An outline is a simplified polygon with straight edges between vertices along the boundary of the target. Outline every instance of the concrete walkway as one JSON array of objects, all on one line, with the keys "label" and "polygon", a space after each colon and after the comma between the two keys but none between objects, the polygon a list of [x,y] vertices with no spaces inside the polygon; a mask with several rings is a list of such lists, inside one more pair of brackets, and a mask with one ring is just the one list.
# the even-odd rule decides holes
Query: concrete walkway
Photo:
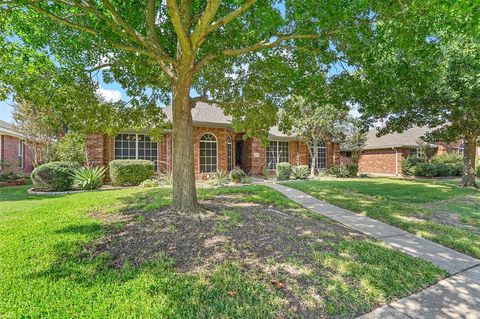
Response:
[{"label": "concrete walkway", "polygon": [[480,261],[469,256],[419,237],[397,228],[378,221],[338,207],[319,200],[298,190],[282,185],[270,183],[264,183],[264,185],[271,187],[306,208],[383,242],[389,246],[405,253],[428,261],[448,272],[451,276],[420,292],[377,309],[358,318],[367,319],[388,319],[423,318],[427,319],[448,318],[476,319],[480,318]]}]

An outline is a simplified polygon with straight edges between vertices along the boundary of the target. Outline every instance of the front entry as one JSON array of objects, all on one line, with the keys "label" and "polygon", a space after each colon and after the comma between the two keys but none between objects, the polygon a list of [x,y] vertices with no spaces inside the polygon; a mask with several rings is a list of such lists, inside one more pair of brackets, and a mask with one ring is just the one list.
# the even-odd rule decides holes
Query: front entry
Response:
[{"label": "front entry", "polygon": [[243,153],[244,143],[241,139],[241,141],[236,141],[235,144],[235,166],[243,169]]}]

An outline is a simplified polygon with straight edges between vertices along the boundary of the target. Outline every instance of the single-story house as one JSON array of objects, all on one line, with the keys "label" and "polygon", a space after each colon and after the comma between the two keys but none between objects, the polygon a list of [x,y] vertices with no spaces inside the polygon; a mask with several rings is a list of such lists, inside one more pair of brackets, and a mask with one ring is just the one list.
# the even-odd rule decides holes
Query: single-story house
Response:
[{"label": "single-story house", "polygon": [[10,164],[10,168],[17,169],[26,173],[33,171],[33,163],[34,157],[30,147],[25,143],[20,133],[15,129],[13,125],[4,121],[0,120],[0,159],[2,162],[6,162]]},{"label": "single-story house", "polygon": [[[245,138],[244,133],[233,131],[230,116],[226,116],[221,108],[211,104],[197,103],[192,112],[194,131],[194,148],[195,172],[196,178],[208,178],[219,169],[227,172],[238,167],[254,175],[261,175],[265,170],[274,171],[278,162],[289,162],[293,165],[309,165],[309,153],[306,145],[295,137],[284,134],[275,127],[270,129],[268,145],[264,145],[259,138]],[[110,161],[116,159],[144,159],[151,160],[156,163],[157,171],[168,174],[172,172],[172,140],[171,131],[166,130],[161,142],[153,142],[145,132],[124,131],[116,136],[110,136],[103,134],[93,134],[87,137],[87,150],[90,164],[98,166],[107,166]],[[321,170],[340,163],[340,149],[338,144],[331,141],[325,141],[318,150],[319,161],[316,166]],[[172,107],[165,107],[164,111],[168,119],[172,119]]]},{"label": "single-story house", "polygon": [[[359,172],[365,174],[388,175],[402,175],[402,161],[408,157],[417,153],[421,139],[430,130],[426,127],[414,127],[401,133],[392,133],[377,137],[378,129],[373,129],[368,132],[366,144],[359,161]],[[455,152],[463,152],[463,146],[462,141],[451,143],[447,143],[439,141],[428,145],[433,149],[437,155]],[[342,150],[342,163],[349,163],[349,154],[348,150]]]}]

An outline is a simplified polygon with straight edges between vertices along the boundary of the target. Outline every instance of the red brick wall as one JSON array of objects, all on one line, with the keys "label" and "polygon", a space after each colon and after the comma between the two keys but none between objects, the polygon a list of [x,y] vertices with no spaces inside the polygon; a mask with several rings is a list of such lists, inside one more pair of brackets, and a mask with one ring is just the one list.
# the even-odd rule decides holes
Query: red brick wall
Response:
[{"label": "red brick wall", "polygon": [[[261,175],[266,165],[266,148],[259,138],[250,138],[243,140],[243,134],[238,134],[227,128],[216,128],[194,127],[194,169],[196,178],[203,179],[211,177],[214,173],[200,173],[200,160],[199,156],[200,140],[201,136],[206,133],[211,133],[217,138],[217,168],[226,171],[228,167],[227,150],[227,137],[231,137],[233,144],[233,163],[235,163],[235,141],[244,141],[242,158],[243,158],[242,168],[253,175]],[[100,134],[94,134],[87,137],[87,145],[89,160],[90,164],[94,166],[108,166],[109,161],[114,160],[114,138]],[[170,174],[172,171],[172,153],[173,143],[171,134],[167,133],[159,143],[158,148],[158,152],[159,168],[160,172]],[[290,155],[290,161],[292,165],[308,165],[308,148],[304,143],[297,141],[289,141]],[[331,166],[334,162],[339,164],[340,158],[338,145],[328,143],[328,165]]]},{"label": "red brick wall", "polygon": [[458,150],[460,146],[463,142],[464,141],[460,140],[452,143],[447,143],[442,141],[435,143],[439,146],[437,150],[437,155],[439,155],[447,153],[458,152]]},{"label": "red brick wall", "polygon": [[263,174],[264,169],[266,165],[266,148],[262,142],[260,138],[250,138],[244,142],[244,150],[243,154],[244,160],[244,170],[248,171],[253,175],[259,175]]},{"label": "red brick wall", "polygon": [[215,136],[217,140],[217,168],[224,171],[228,171],[227,146],[227,137],[229,137],[234,141],[235,134],[232,130],[224,128],[214,128],[198,127],[194,127],[194,134],[193,138],[194,148],[194,166],[195,174],[196,178],[201,178],[205,179],[210,177],[215,173],[200,173],[200,137],[206,133],[209,133]]},{"label": "red brick wall", "polygon": [[392,149],[365,150],[360,158],[359,165],[359,172],[364,173],[377,174],[394,175],[397,173],[396,164],[397,162],[398,171],[398,175],[402,175],[402,161],[406,158],[411,154],[411,149],[402,148],[396,151]]},{"label": "red brick wall", "polygon": [[1,150],[0,152],[1,156],[1,160],[13,163],[12,164],[12,168],[18,168],[18,170],[23,172],[28,173],[32,171],[34,167],[33,166],[34,157],[33,152],[30,146],[24,143],[23,156],[23,160],[24,166],[21,170],[19,166],[18,152],[18,148],[20,139],[16,137],[8,135],[1,135]]},{"label": "red brick wall", "polygon": [[307,145],[299,141],[290,141],[289,145],[290,155],[290,163],[293,165],[308,165],[309,154]]}]

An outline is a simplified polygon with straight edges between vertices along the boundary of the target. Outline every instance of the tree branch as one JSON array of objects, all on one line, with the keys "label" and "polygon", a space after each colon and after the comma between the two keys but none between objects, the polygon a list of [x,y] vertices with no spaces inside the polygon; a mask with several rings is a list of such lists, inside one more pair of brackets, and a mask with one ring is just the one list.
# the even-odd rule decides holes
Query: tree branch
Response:
[{"label": "tree branch", "polygon": [[[277,36],[274,41],[264,40],[259,42],[255,44],[244,48],[238,49],[224,49],[221,53],[217,54],[210,54],[206,55],[203,59],[196,64],[194,70],[196,72],[203,68],[215,59],[221,56],[238,56],[249,53],[255,51],[281,46],[283,42],[291,40],[300,39],[316,39],[320,37],[320,35],[285,35],[281,36]],[[295,46],[282,46],[288,48],[295,48]]]},{"label": "tree branch", "polygon": [[177,35],[181,46],[184,52],[192,52],[190,40],[186,30],[183,24],[179,9],[177,5],[176,0],[166,0],[168,10],[170,14],[172,20],[172,24]]},{"label": "tree branch", "polygon": [[133,29],[123,18],[120,14],[110,2],[109,0],[103,0],[102,2],[108,10],[112,16],[113,20],[122,27],[123,30],[132,37],[135,42],[142,44],[146,43],[144,42],[143,36]]},{"label": "tree branch", "polygon": [[240,7],[233,11],[229,14],[221,18],[209,26],[204,34],[205,36],[214,31],[222,26],[227,24],[234,20],[234,19],[238,17],[246,11],[258,1],[259,0],[246,0],[244,4]]},{"label": "tree branch", "polygon": [[100,64],[94,67],[89,69],[85,69],[85,72],[90,73],[94,72],[98,70],[100,70],[104,68],[110,67],[116,64],[110,63],[106,63],[104,64]]},{"label": "tree branch", "polygon": [[[167,71],[164,67],[166,63],[176,64],[176,60],[170,57],[157,46],[154,45],[154,52],[144,47],[148,47],[148,43],[145,43],[144,39],[138,37],[137,39],[144,48],[133,46],[104,38],[107,43],[111,44],[115,48],[124,50],[129,52],[138,53],[152,58],[161,64],[162,68]],[[89,27],[75,23],[71,21],[58,16],[38,6],[36,1],[31,3],[27,3],[27,6],[40,13],[61,24],[90,34],[99,37],[101,36],[98,31]],[[99,13],[92,12],[93,8],[89,8],[77,1],[74,4],[59,0],[59,2],[68,5],[94,13],[97,18],[107,23],[109,22],[97,14]],[[168,75],[171,76],[171,70],[169,70]],[[135,34],[137,33],[132,29]],[[122,34],[118,35],[122,37]]]},{"label": "tree branch", "polygon": [[146,8],[145,9],[145,13],[147,29],[147,35],[157,44],[159,43],[157,35],[155,29],[155,18],[156,20],[155,11],[155,0],[147,0]]},{"label": "tree branch", "polygon": [[204,11],[201,15],[195,28],[192,34],[192,43],[194,47],[199,47],[201,43],[205,39],[206,31],[218,10],[221,2],[221,0],[208,0],[206,7]]},{"label": "tree branch", "polygon": [[36,11],[44,15],[57,22],[62,24],[73,28],[93,35],[98,35],[98,34],[95,30],[90,28],[70,21],[57,16],[41,8],[34,4],[26,4],[28,5]]}]

